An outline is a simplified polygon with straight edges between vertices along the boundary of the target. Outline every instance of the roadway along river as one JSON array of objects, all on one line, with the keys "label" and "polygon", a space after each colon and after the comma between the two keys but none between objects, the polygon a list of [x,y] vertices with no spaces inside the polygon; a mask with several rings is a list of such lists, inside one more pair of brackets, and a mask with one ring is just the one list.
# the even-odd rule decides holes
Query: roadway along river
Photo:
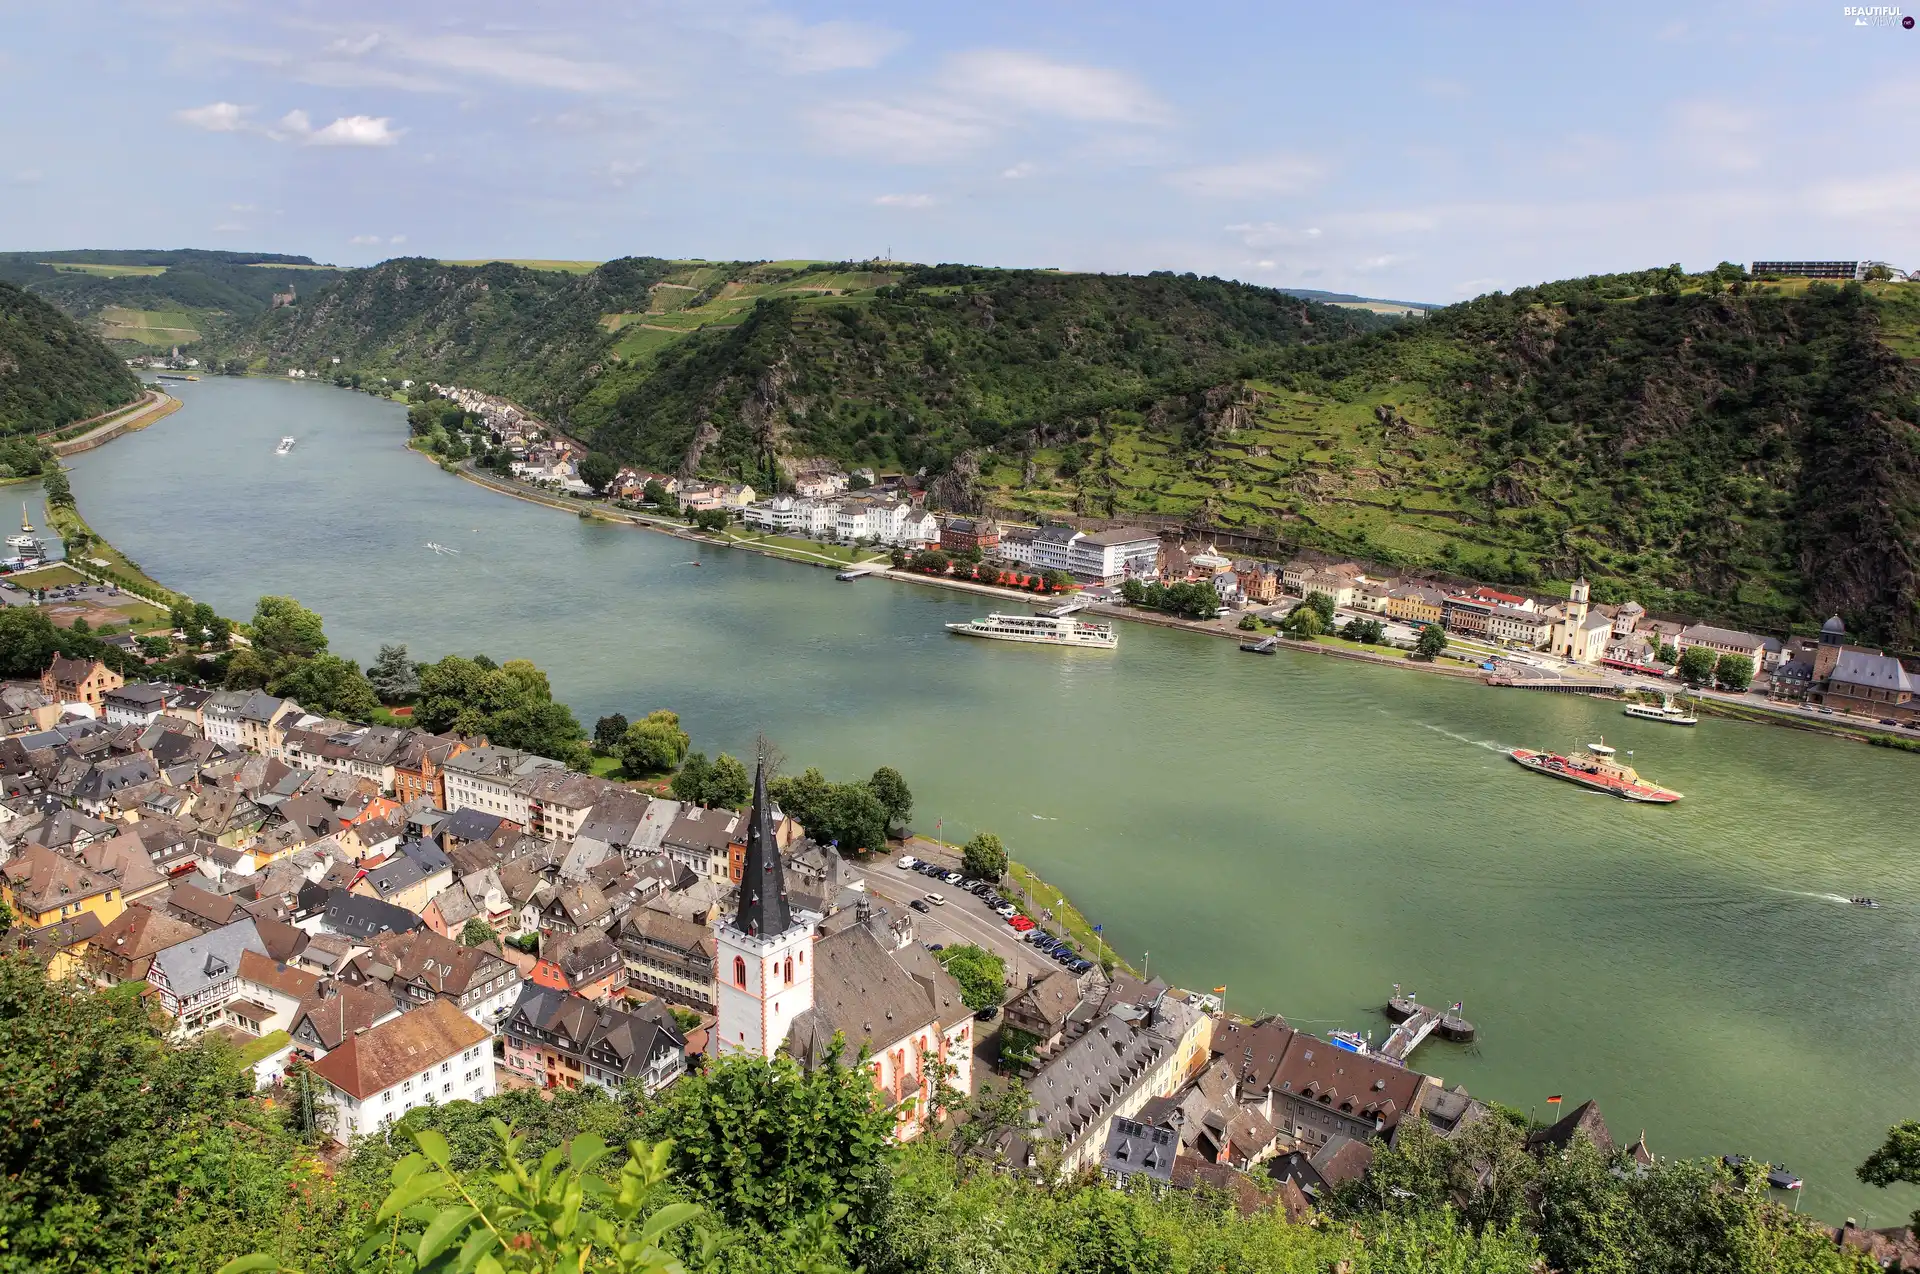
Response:
[{"label": "roadway along river", "polygon": [[[956,841],[987,827],[1077,900],[1136,961],[1188,987],[1224,985],[1237,1011],[1277,1011],[1309,1029],[1383,1028],[1376,1009],[1398,981],[1434,1004],[1462,1000],[1482,1039],[1471,1049],[1429,1042],[1415,1063],[1482,1096],[1543,1110],[1547,1095],[1597,1096],[1616,1135],[1676,1156],[1739,1152],[1783,1162],[1805,1177],[1807,1209],[1890,1224],[1916,1200],[1860,1187],[1851,1172],[1895,1120],[1920,1116],[1919,877],[1907,824],[1920,758],[1774,728],[1708,720],[1692,731],[1622,719],[1618,707],[1296,655],[1249,658],[1228,642],[1129,624],[1115,653],[1049,651],[949,637],[941,625],[985,609],[966,595],[888,582],[836,583],[830,573],[738,552],[701,549],[659,534],[595,524],[480,489],[406,453],[400,407],[318,385],[209,379],[180,388],[186,407],[159,425],[74,459],[72,481],[87,519],[157,578],[241,617],[260,593],[290,593],[324,614],[335,648],[366,662],[383,641],[404,641],[418,659],[455,651],[535,659],[580,717],[674,707],[702,749],[742,751],[763,728],[799,763],[845,778],[897,765],[918,794],[916,825]],[[1575,744],[1603,733],[1653,779],[1688,794],[1675,808],[1638,808],[1521,772],[1499,750]],[[1885,900],[1878,912],[1845,905],[1853,893]],[[281,434],[300,439],[290,456],[273,454]]]}]

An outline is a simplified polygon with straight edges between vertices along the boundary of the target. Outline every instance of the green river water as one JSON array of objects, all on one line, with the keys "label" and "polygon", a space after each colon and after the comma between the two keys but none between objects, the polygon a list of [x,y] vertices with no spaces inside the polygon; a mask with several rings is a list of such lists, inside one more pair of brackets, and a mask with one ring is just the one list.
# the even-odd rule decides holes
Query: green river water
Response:
[{"label": "green river water", "polygon": [[[90,523],[157,578],[241,617],[262,592],[290,593],[324,614],[335,648],[366,662],[382,641],[404,641],[418,659],[456,651],[535,659],[580,718],[674,707],[702,749],[742,751],[762,728],[799,764],[847,778],[890,763],[906,773],[917,796],[915,825],[955,841],[985,827],[1071,895],[1136,963],[1192,988],[1226,985],[1232,1009],[1279,1012],[1306,1029],[1383,1029],[1377,1008],[1397,981],[1433,1004],[1462,1000],[1480,1043],[1424,1045],[1415,1065],[1522,1108],[1596,1096],[1615,1135],[1675,1156],[1739,1152],[1784,1163],[1806,1178],[1806,1210],[1893,1224],[1916,1200],[1859,1186],[1851,1172],[1894,1120],[1920,1116],[1919,886],[1909,808],[1920,758],[1781,729],[1707,719],[1694,731],[1623,719],[1617,706],[1293,654],[1255,658],[1218,639],[1127,624],[1117,653],[1050,651],[950,637],[941,625],[987,609],[965,594],[882,581],[837,584],[830,573],[735,551],[699,550],[665,535],[595,524],[481,489],[405,452],[402,408],[339,389],[210,378],[180,388],[184,411],[72,462],[72,485]],[[1577,744],[1603,733],[1652,779],[1687,793],[1675,808],[1639,808],[1521,772],[1499,749]],[[1845,905],[1853,893],[1880,897],[1878,912]],[[290,456],[273,455],[281,434],[300,439]]]}]

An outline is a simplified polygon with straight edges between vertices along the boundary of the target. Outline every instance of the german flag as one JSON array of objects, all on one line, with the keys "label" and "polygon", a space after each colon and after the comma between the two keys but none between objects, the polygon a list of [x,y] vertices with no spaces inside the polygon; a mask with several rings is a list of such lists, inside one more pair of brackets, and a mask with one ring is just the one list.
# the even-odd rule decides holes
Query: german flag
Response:
[{"label": "german flag", "polygon": [[1546,1100],[1550,1106],[1556,1106],[1562,1103],[1563,1098],[1562,1095],[1551,1095]]},{"label": "german flag", "polygon": [[1223,985],[1213,989],[1213,994],[1223,994],[1226,992],[1227,988]]}]

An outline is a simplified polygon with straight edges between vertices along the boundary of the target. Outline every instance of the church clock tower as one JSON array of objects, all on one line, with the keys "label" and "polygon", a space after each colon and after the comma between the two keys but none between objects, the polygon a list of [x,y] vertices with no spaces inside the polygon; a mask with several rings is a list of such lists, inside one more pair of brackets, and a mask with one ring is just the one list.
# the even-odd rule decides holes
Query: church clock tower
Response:
[{"label": "church clock tower", "polygon": [[812,952],[817,915],[789,906],[778,847],[773,836],[763,757],[757,769],[736,914],[716,926],[717,1052],[721,1057],[746,1054],[771,1057],[786,1039],[792,1020],[813,1007]]}]

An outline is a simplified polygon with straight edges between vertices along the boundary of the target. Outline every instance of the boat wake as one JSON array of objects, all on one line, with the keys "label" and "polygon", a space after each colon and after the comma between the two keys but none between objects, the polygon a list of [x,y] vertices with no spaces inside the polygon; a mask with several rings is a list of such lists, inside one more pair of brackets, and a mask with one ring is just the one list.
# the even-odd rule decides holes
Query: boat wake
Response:
[{"label": "boat wake", "polygon": [[1797,897],[1829,902],[1841,905],[1852,906],[1856,905],[1853,898],[1832,893],[1794,890],[1767,886],[1770,891]]},{"label": "boat wake", "polygon": [[1512,750],[1495,742],[1473,739],[1440,726],[1427,723],[1420,723],[1423,727],[1457,741],[1504,755]]}]

